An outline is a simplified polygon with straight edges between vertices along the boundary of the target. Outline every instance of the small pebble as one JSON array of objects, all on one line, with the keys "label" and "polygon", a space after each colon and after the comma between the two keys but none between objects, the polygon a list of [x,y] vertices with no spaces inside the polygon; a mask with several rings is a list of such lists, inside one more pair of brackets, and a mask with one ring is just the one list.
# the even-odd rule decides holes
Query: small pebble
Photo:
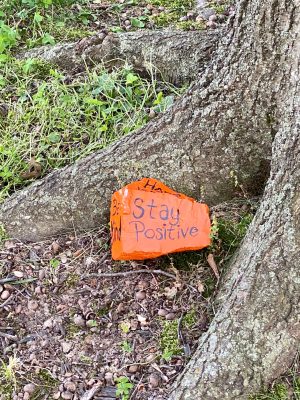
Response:
[{"label": "small pebble", "polygon": [[216,24],[214,21],[211,21],[209,20],[206,25],[206,26],[210,28],[215,29],[217,25]]},{"label": "small pebble", "polygon": [[63,392],[61,395],[62,398],[67,400],[71,400],[73,398],[73,394],[70,392],[66,391],[67,392]]},{"label": "small pebble", "polygon": [[160,378],[159,378],[158,374],[154,373],[149,376],[149,384],[154,388],[158,387],[160,382]]},{"label": "small pebble", "polygon": [[49,329],[53,327],[53,322],[52,318],[50,318],[43,323],[43,328],[45,329],[49,328]]},{"label": "small pebble", "polygon": [[34,384],[30,383],[28,384],[26,384],[23,389],[25,393],[26,392],[30,394],[31,394],[35,391],[35,387],[36,388]]},{"label": "small pebble", "polygon": [[1,299],[3,300],[7,300],[10,296],[10,292],[8,290],[4,290],[1,294]]},{"label": "small pebble", "polygon": [[13,274],[18,278],[22,278],[24,275],[22,271],[13,271]]},{"label": "small pebble", "polygon": [[113,377],[113,373],[109,372],[106,372],[104,377],[107,383],[112,383]]},{"label": "small pebble", "polygon": [[148,112],[150,113],[148,114],[150,119],[154,118],[156,115],[155,111],[152,109]]},{"label": "small pebble", "polygon": [[30,398],[30,393],[26,392],[25,392],[23,396],[23,400],[29,400]]},{"label": "small pebble", "polygon": [[169,312],[164,309],[159,309],[158,311],[158,315],[161,316],[165,317],[168,313]]},{"label": "small pebble", "polygon": [[165,316],[166,320],[174,320],[176,316],[175,315],[174,313],[169,313]]},{"label": "small pebble", "polygon": [[131,24],[130,19],[129,21],[128,19],[124,21],[124,23],[126,26],[130,26]]},{"label": "small pebble", "polygon": [[28,309],[32,311],[33,311],[37,310],[39,306],[38,302],[34,300],[30,300],[28,303]]},{"label": "small pebble", "polygon": [[182,22],[189,20],[188,19],[188,17],[187,16],[184,16],[180,17],[179,21]]},{"label": "small pebble", "polygon": [[71,344],[73,343],[66,342],[62,342],[62,349],[64,353],[68,353],[71,349],[73,345]]},{"label": "small pebble", "polygon": [[67,263],[67,259],[68,260],[66,255],[65,254],[61,254],[60,259],[61,257],[61,261],[63,264]]},{"label": "small pebble", "polygon": [[71,382],[66,382],[64,385],[65,389],[70,392],[74,393],[76,391],[76,387],[75,383],[70,381]]},{"label": "small pebble", "polygon": [[46,274],[44,269],[41,269],[39,272],[39,280],[43,280],[44,279]]},{"label": "small pebble", "polygon": [[144,291],[140,291],[136,292],[135,296],[137,300],[144,300],[146,297],[146,292]]},{"label": "small pebble", "polygon": [[213,9],[209,8],[204,8],[206,9],[202,10],[201,15],[204,19],[208,20],[210,16],[215,14],[215,11]]},{"label": "small pebble", "polygon": [[54,400],[58,400],[59,399],[61,395],[60,391],[56,392],[54,395],[53,393],[53,398]]},{"label": "small pebble", "polygon": [[75,325],[82,327],[86,326],[85,325],[85,321],[84,318],[80,315],[75,314],[77,315],[74,316],[74,320],[73,320]]},{"label": "small pebble", "polygon": [[139,367],[138,365],[132,365],[128,368],[128,372],[131,373],[136,373],[138,371]]}]

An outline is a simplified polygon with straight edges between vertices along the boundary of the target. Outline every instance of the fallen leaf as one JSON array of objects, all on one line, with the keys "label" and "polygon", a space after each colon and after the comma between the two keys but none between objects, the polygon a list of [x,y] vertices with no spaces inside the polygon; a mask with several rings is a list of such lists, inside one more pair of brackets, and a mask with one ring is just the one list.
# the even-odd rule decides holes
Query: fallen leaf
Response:
[{"label": "fallen leaf", "polygon": [[20,174],[21,177],[26,180],[33,179],[40,177],[42,170],[41,164],[40,163],[36,161],[34,157],[32,157],[29,162],[28,170],[27,171]]},{"label": "fallen leaf", "polygon": [[212,269],[215,275],[218,280],[220,279],[220,276],[217,265],[214,259],[213,254],[210,253],[207,258],[207,261],[210,266]]},{"label": "fallen leaf", "polygon": [[173,287],[166,287],[164,291],[165,292],[165,296],[170,299],[174,298],[176,296],[178,288],[174,285]]}]

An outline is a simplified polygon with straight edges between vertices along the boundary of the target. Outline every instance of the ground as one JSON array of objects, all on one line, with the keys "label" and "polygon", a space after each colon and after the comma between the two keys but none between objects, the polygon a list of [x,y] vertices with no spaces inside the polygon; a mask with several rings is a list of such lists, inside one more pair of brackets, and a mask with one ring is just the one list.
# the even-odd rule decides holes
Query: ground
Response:
[{"label": "ground", "polygon": [[[179,254],[142,263],[130,262],[115,262],[111,260],[108,227],[100,227],[96,232],[76,233],[41,243],[25,244],[5,237],[5,232],[0,232],[0,399],[88,399],[95,390],[94,399],[118,395],[121,399],[165,399],[174,381],[197,346],[197,339],[206,329],[214,313],[213,299],[219,287],[218,273],[223,275],[255,212],[259,199],[250,199],[246,196],[212,210],[213,230],[213,245],[204,251]],[[132,132],[158,113],[165,111],[184,90],[153,78],[148,80],[137,75],[130,66],[109,72],[101,66],[70,76],[52,66],[33,60],[18,61],[13,57],[22,48],[78,39],[102,29],[124,31],[147,28],[156,29],[168,26],[178,29],[218,29],[234,11],[234,5],[226,1],[203,2],[153,0],[141,3],[134,0],[106,1],[4,0],[0,7],[0,201],[54,169],[69,164],[93,151],[103,148],[122,135]],[[265,400],[300,399],[298,365],[296,361],[294,369],[269,391],[254,398]],[[213,271],[207,260],[209,254],[213,255],[219,271]],[[157,273],[134,273],[140,269],[161,271]],[[125,271],[125,276],[102,276]]]}]

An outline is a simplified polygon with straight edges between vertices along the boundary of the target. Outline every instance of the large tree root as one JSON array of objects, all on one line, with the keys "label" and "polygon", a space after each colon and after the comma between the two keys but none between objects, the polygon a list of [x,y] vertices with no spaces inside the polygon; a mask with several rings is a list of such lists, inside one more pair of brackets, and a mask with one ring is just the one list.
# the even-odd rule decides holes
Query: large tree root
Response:
[{"label": "large tree root", "polygon": [[116,34],[103,32],[90,38],[86,38],[76,43],[67,43],[54,46],[46,46],[37,48],[18,55],[22,58],[39,58],[57,65],[64,70],[71,71],[75,69],[83,69],[86,65],[90,66],[96,64],[102,63],[107,67],[120,66],[127,62],[136,70],[142,73],[159,73],[164,80],[178,84],[194,80],[211,57],[216,45],[220,32],[195,31],[191,32],[166,30],[158,31],[145,31]]},{"label": "large tree root", "polygon": [[64,231],[89,229],[107,221],[110,199],[113,191],[130,182],[145,176],[157,178],[174,188],[197,198],[202,197],[211,205],[225,201],[236,196],[241,186],[245,191],[255,195],[264,188],[264,183],[269,173],[269,161],[272,137],[270,126],[266,123],[264,111],[254,127],[248,115],[233,107],[235,102],[235,93],[213,85],[205,89],[205,79],[199,88],[194,88],[175,104],[171,111],[155,119],[144,128],[131,135],[123,138],[105,150],[93,154],[77,162],[73,165],[53,172],[44,178],[12,196],[0,207],[0,220],[10,236],[25,240],[38,240],[58,234]]}]

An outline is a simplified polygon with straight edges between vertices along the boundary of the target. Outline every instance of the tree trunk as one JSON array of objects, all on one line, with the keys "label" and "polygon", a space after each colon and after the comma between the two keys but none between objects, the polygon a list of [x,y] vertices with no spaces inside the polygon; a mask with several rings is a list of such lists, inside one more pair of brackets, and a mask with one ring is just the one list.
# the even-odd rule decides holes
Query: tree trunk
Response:
[{"label": "tree trunk", "polygon": [[216,31],[192,31],[188,32],[164,30],[158,31],[143,31],[115,34],[102,32],[92,37],[84,39],[76,43],[67,43],[54,46],[45,46],[27,51],[17,56],[21,58],[38,58],[55,64],[64,70],[68,71],[85,69],[85,65],[91,66],[95,64],[102,63],[109,68],[122,66],[126,62],[133,66],[139,73],[144,74],[157,73],[166,81],[177,84],[193,81],[203,69],[204,64],[209,61],[216,46],[217,40],[222,32]]},{"label": "tree trunk", "polygon": [[[182,376],[178,379],[170,400],[189,400],[246,399],[287,370],[298,350],[300,339],[300,319],[299,312],[300,290],[299,268],[300,246],[300,189],[300,145],[299,128],[300,124],[299,69],[300,41],[299,19],[300,11],[298,5],[281,1],[269,1],[260,4],[257,13],[265,23],[269,20],[269,28],[274,23],[272,32],[278,32],[279,37],[273,36],[274,54],[281,62],[280,67],[284,73],[278,81],[280,89],[276,99],[276,107],[278,111],[278,131],[274,141],[271,173],[261,205],[240,249],[234,258],[220,294],[217,299],[220,306],[207,332],[201,337],[198,348]],[[240,11],[247,2],[242,2]]]},{"label": "tree trunk", "polygon": [[[152,121],[144,128],[129,136],[125,137],[108,148],[78,161],[75,165],[56,171],[8,199],[0,209],[0,219],[11,236],[26,240],[39,240],[65,231],[89,229],[107,221],[111,193],[121,186],[144,176],[148,176],[160,179],[175,189],[197,198],[201,197],[211,205],[227,200],[237,195],[238,189],[235,183],[245,192],[256,195],[261,191],[269,172],[269,161],[275,122],[273,99],[277,91],[274,86],[275,72],[278,65],[274,55],[270,54],[266,62],[263,58],[264,54],[258,52],[254,59],[248,40],[254,46],[255,38],[248,35],[245,39],[244,51],[240,50],[241,40],[237,30],[241,29],[237,23],[236,27],[220,45],[218,51],[218,57],[214,59],[205,72],[176,103],[170,111]],[[260,43],[254,48],[257,52]],[[245,80],[245,72],[249,76]]]},{"label": "tree trunk", "polygon": [[200,191],[210,205],[234,196],[237,189],[231,182],[232,175],[243,190],[252,193],[260,189],[267,174],[271,140],[275,137],[271,173],[260,208],[239,251],[234,258],[223,288],[217,299],[220,306],[208,331],[200,340],[198,349],[183,374],[178,380],[170,400],[211,400],[232,399],[246,400],[248,396],[283,372],[290,364],[298,348],[300,336],[299,305],[300,207],[300,174],[299,101],[300,9],[299,0],[240,0],[232,29],[220,44],[215,56],[204,73],[170,111],[154,120],[143,129],[122,139],[106,150],[92,155],[71,166],[55,172],[9,199],[1,208],[0,215],[11,236],[33,240],[58,233],[66,229],[94,227],[106,219],[110,195],[115,188],[145,175],[161,179],[176,189],[197,197]]}]

